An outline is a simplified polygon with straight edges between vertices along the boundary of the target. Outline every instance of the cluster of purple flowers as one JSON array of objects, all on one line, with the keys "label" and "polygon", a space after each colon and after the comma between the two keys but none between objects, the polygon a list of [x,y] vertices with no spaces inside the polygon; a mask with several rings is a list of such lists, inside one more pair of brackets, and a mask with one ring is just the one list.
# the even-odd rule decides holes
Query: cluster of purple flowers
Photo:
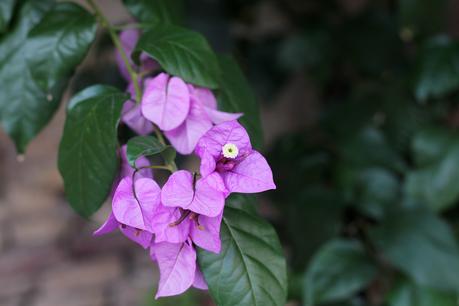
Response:
[{"label": "cluster of purple flowers", "polygon": [[[121,147],[120,153],[122,162],[120,174],[115,184],[112,203],[112,211],[106,222],[93,234],[101,235],[118,229],[127,237],[150,251],[151,258],[158,263],[160,271],[160,282],[156,297],[169,296],[182,293],[192,286],[201,289],[206,289],[207,285],[196,262],[196,246],[211,252],[219,253],[221,248],[220,227],[226,198],[233,192],[252,193],[275,189],[271,169],[263,156],[252,148],[247,131],[236,121],[242,114],[234,114],[218,111],[215,97],[209,89],[192,86],[178,77],[172,77],[163,72],[152,78],[146,78],[143,82],[144,92],[141,103],[137,104],[130,100],[126,102],[123,110],[122,121],[139,134],[144,135],[152,133],[154,124],[162,130],[173,147],[181,154],[195,153],[201,161],[199,174],[181,170],[172,173],[162,188],[154,180],[149,160],[144,157],[139,157],[136,162],[138,172],[127,163],[126,146]],[[126,52],[130,53],[138,35],[137,31],[129,30],[121,35]],[[143,57],[141,66],[137,69],[150,69],[157,64],[147,57]],[[120,64],[121,73],[127,77],[124,64]],[[131,83],[127,91],[133,91]]]}]

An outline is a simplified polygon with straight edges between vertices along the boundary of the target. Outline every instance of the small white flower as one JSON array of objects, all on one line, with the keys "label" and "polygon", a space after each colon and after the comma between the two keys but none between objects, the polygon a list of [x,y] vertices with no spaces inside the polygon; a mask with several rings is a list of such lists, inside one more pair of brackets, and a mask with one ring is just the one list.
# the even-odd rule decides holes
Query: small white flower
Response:
[{"label": "small white flower", "polygon": [[223,155],[225,158],[229,158],[233,159],[237,157],[239,152],[239,151],[236,145],[231,143],[228,143],[224,145],[222,149]]}]

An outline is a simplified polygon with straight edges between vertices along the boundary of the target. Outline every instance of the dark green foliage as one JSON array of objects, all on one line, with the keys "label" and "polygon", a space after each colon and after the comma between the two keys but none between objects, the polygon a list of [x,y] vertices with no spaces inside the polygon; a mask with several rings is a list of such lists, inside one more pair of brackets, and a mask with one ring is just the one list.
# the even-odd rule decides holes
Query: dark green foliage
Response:
[{"label": "dark green foliage", "polygon": [[0,82],[2,86],[2,94],[0,98],[0,120],[4,128],[14,141],[19,153],[24,153],[27,145],[49,121],[59,105],[62,94],[73,71],[84,57],[95,36],[95,19],[87,12],[76,4],[60,3],[53,6],[53,1],[21,1],[19,16],[12,28],[0,41]]},{"label": "dark green foliage", "polygon": [[156,25],[145,33],[140,39],[136,48],[138,54],[133,56],[137,58],[140,51],[144,51],[157,61],[165,71],[172,75],[178,76],[186,81],[196,85],[217,89],[221,72],[218,63],[217,58],[205,38],[200,34],[181,27],[161,23]]},{"label": "dark green foliage", "polygon": [[220,255],[200,250],[198,256],[200,266],[208,283],[210,292],[216,304],[221,306],[230,305],[252,306],[285,305],[287,286],[286,264],[278,238],[273,228],[267,223],[258,217],[238,207],[226,206],[221,228],[222,249]]},{"label": "dark green foliage", "polygon": [[72,207],[80,214],[87,217],[99,209],[109,194],[119,166],[117,149],[118,145],[117,134],[117,128],[123,103],[127,100],[128,96],[117,89],[107,86],[95,85],[84,90],[73,97],[67,108],[67,117],[62,138],[59,149],[59,170],[64,180],[66,196]]}]

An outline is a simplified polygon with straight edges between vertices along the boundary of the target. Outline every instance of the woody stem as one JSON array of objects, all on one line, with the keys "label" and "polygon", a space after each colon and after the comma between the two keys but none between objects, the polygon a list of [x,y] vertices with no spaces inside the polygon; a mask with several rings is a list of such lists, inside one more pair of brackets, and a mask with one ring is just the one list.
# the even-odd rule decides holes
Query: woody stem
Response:
[{"label": "woody stem", "polygon": [[141,97],[141,91],[138,82],[138,75],[134,70],[129,60],[127,55],[122,46],[119,38],[117,34],[114,26],[112,26],[110,22],[103,13],[96,3],[92,0],[86,0],[89,6],[93,9],[95,14],[99,20],[100,24],[108,31],[112,41],[119,53],[125,65],[134,86],[136,98],[136,103],[140,103]]}]

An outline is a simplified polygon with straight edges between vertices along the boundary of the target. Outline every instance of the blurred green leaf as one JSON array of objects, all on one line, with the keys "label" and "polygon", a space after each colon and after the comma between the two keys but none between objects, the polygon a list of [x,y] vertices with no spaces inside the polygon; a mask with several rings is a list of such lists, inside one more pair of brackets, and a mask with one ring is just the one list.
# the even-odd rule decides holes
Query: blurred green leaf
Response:
[{"label": "blurred green leaf", "polygon": [[418,285],[431,287],[440,290],[446,290],[459,292],[459,248],[449,226],[442,220],[427,210],[415,209],[394,211],[386,216],[385,220],[376,228],[370,232],[371,239],[389,262],[414,280]]},{"label": "blurred green leaf", "polygon": [[4,0],[0,1],[0,33],[5,32],[7,32],[6,31],[13,16],[13,13],[16,2],[16,0]]},{"label": "blurred green leaf", "polygon": [[403,160],[399,155],[388,143],[383,133],[378,129],[370,126],[363,129],[354,136],[347,139],[343,139],[339,149],[341,152],[342,158],[345,162],[357,167],[382,166],[402,173],[405,170],[406,166]]},{"label": "blurred green leaf", "polygon": [[428,205],[435,210],[442,210],[454,205],[459,197],[459,190],[456,185],[459,180],[459,136],[444,129],[440,128],[431,128],[423,130],[416,135],[413,141],[413,149],[414,159],[421,168],[408,172],[404,187],[406,195],[424,203]]},{"label": "blurred green leaf", "polygon": [[209,291],[218,306],[231,306],[235,305],[246,306],[284,306],[286,301],[287,285],[286,264],[278,238],[272,226],[260,218],[243,210],[230,206],[226,206],[221,227],[222,250],[219,255],[199,249],[198,254],[199,263],[209,287]]},{"label": "blurred green leaf", "polygon": [[258,102],[252,90],[248,81],[244,75],[237,62],[230,56],[219,56],[218,59],[222,72],[220,83],[220,89],[218,93],[218,97],[219,107],[224,111],[237,113],[241,111],[245,115],[238,120],[242,123],[247,130],[251,138],[252,145],[256,148],[260,149],[263,143],[263,137],[260,118]]},{"label": "blurred green leaf", "polygon": [[399,10],[399,24],[403,31],[410,31],[412,36],[419,34],[425,35],[429,35],[437,33],[445,29],[447,17],[447,10],[449,1],[445,0],[400,0],[398,2]]},{"label": "blurred green leaf", "polygon": [[333,302],[347,299],[355,293],[363,288],[375,277],[377,269],[372,262],[359,242],[350,240],[334,240],[329,242],[320,249],[311,262],[306,272],[304,280],[304,306],[312,306],[327,302]]},{"label": "blurred green leaf", "polygon": [[307,68],[309,74],[321,81],[325,80],[329,76],[334,54],[333,43],[331,35],[326,31],[322,29],[317,29],[313,30],[309,30],[299,34],[295,34],[288,37],[282,42],[278,55],[278,65],[283,69],[289,72],[295,72],[303,68]]},{"label": "blurred green leaf", "polygon": [[93,17],[78,5],[70,3],[58,3],[51,9],[54,1],[23,1],[18,18],[11,31],[6,34],[0,42],[0,82],[2,86],[2,94],[0,100],[0,119],[6,131],[14,140],[19,153],[23,153],[27,145],[41,130],[48,122],[59,106],[60,100],[69,78],[76,67],[84,57],[95,36],[95,21]]},{"label": "blurred green leaf", "polygon": [[[289,244],[292,248],[291,264],[295,270],[304,270],[310,259],[320,246],[328,240],[337,236],[342,226],[342,214],[345,207],[343,199],[339,197],[334,190],[324,187],[308,185],[299,192],[282,197],[282,206],[278,207],[283,217],[286,236],[282,238],[284,242]],[[306,233],[303,235],[298,235],[298,233]]]},{"label": "blurred green leaf", "polygon": [[398,281],[394,288],[392,288],[388,295],[388,306],[457,306],[457,294],[446,293],[426,287],[419,286],[406,279],[403,279]]},{"label": "blurred green leaf", "polygon": [[459,86],[459,43],[451,40],[447,37],[443,36],[439,36],[427,41],[421,50],[418,61],[418,65],[415,83],[415,94],[418,99],[422,101],[432,98],[438,98],[457,90]]},{"label": "blurred green leaf", "polygon": [[73,97],[68,106],[64,131],[59,148],[58,164],[59,170],[64,180],[65,192],[67,198],[74,210],[83,216],[88,217],[100,208],[110,191],[119,166],[117,154],[117,128],[123,103],[128,99],[127,95],[112,87],[99,85],[95,85],[84,90]]},{"label": "blurred green leaf", "polygon": [[344,25],[339,28],[336,35],[336,41],[340,43],[340,48],[341,62],[349,65],[360,73],[379,77],[382,73],[397,69],[403,62],[402,44],[399,38],[394,16],[389,14],[383,10],[377,10],[373,9],[364,14],[359,14],[357,17],[347,21]]},{"label": "blurred green leaf", "polygon": [[143,23],[151,23],[149,24],[157,23],[180,24],[182,23],[184,10],[184,5],[183,0],[123,0],[125,5],[131,13],[133,15],[137,18],[137,20]]},{"label": "blurred green leaf", "polygon": [[156,25],[141,36],[137,44],[133,57],[138,60],[141,50],[145,52],[159,63],[166,72],[172,75],[178,76],[187,82],[200,86],[211,88],[217,88],[219,84],[219,79],[221,73],[217,58],[207,41],[201,34],[181,27],[161,23]]},{"label": "blurred green leaf", "polygon": [[53,1],[49,0],[41,1],[30,1],[22,1],[19,10],[17,19],[8,33],[1,37],[0,42],[0,82],[2,85],[2,93],[0,97],[0,120],[4,129],[14,141],[18,152],[23,153],[28,143],[47,123],[59,105],[58,98],[50,102],[46,100],[46,93],[41,90],[33,80],[28,68],[26,61],[27,47],[27,36],[29,31],[37,24],[38,24],[44,15],[53,6]]},{"label": "blurred green leaf", "polygon": [[361,169],[347,166],[347,164],[343,164],[336,168],[338,182],[345,195],[346,200],[354,204],[358,210],[362,212],[366,215],[378,219],[383,217],[386,210],[392,209],[398,202],[400,195],[400,183],[396,176],[391,172],[384,168],[378,167],[373,167]]}]

